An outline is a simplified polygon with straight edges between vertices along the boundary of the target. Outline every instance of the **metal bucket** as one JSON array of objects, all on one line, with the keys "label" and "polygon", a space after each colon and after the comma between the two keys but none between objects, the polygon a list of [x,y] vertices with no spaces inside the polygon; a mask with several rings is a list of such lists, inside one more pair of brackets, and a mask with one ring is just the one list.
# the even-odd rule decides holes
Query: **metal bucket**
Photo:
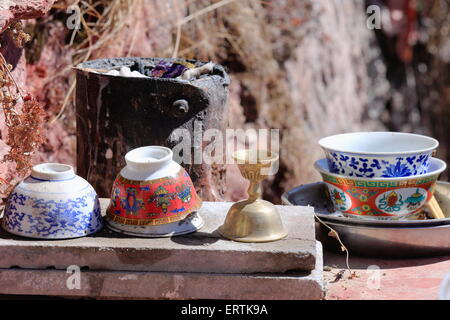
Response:
[{"label": "metal bucket", "polygon": [[[109,197],[112,184],[118,172],[124,165],[124,155],[131,149],[148,145],[159,145],[171,148],[177,145],[186,144],[190,147],[189,161],[180,163],[189,173],[200,196],[205,200],[219,200],[224,192],[225,169],[223,165],[217,165],[212,173],[211,166],[203,163],[195,164],[194,160],[202,151],[202,142],[196,140],[195,131],[204,131],[210,128],[224,131],[227,124],[227,102],[229,78],[223,67],[215,64],[212,72],[191,80],[182,80],[170,78],[138,78],[109,75],[97,70],[111,70],[126,66],[136,70],[148,68],[152,68],[162,60],[173,62],[184,61],[200,67],[204,62],[190,60],[151,58],[113,58],[88,61],[76,66],[76,79],[77,159],[77,173],[91,183],[101,197]],[[186,129],[190,136],[177,134],[177,129]]]}]

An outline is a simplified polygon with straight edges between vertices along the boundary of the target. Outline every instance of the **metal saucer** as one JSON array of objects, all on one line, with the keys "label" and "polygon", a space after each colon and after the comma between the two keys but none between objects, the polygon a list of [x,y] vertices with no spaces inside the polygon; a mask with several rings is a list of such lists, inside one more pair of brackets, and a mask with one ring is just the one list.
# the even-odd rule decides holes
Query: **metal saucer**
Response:
[{"label": "metal saucer", "polygon": [[160,225],[137,226],[131,225],[125,225],[106,218],[106,226],[110,229],[116,232],[134,236],[151,238],[164,237],[170,237],[192,233],[203,227],[204,221],[198,212],[193,212],[182,220]]},{"label": "metal saucer", "polygon": [[[443,219],[417,220],[368,220],[351,218],[340,216],[336,212],[332,212],[332,205],[327,198],[325,191],[326,185],[322,182],[309,184],[297,187],[283,194],[282,198],[283,204],[292,205],[313,206],[317,216],[328,225],[338,232],[340,238],[351,254],[365,256],[399,258],[429,256],[450,254],[450,183],[438,181],[434,194],[447,218]],[[339,242],[335,239],[328,236],[330,230],[316,221],[316,238],[323,243],[324,247],[328,249],[341,251]]]}]

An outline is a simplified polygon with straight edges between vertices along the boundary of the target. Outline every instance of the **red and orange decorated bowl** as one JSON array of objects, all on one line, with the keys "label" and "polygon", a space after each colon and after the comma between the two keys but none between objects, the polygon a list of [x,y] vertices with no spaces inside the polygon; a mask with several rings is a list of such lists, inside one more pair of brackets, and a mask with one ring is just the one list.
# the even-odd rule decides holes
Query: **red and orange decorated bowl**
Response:
[{"label": "red and orange decorated bowl", "polygon": [[332,173],[329,169],[327,159],[318,160],[315,164],[315,168],[319,171],[327,187],[329,197],[336,211],[340,211],[346,216],[350,217],[376,219],[399,219],[408,217],[422,210],[427,201],[431,198],[434,187],[439,174],[445,170],[446,166],[445,162],[439,159],[431,158],[430,165],[428,173],[414,176],[390,178],[362,178],[345,176]]},{"label": "red and orange decorated bowl", "polygon": [[[154,146],[136,148],[125,155],[126,165],[118,175],[113,184],[110,203],[107,212],[108,226],[117,231],[131,234],[147,236],[165,236],[192,232],[198,229],[203,223],[199,215],[188,216],[200,209],[202,202],[196,192],[188,173],[178,164],[172,160],[172,151],[166,147]],[[183,219],[185,223],[180,223]]]}]

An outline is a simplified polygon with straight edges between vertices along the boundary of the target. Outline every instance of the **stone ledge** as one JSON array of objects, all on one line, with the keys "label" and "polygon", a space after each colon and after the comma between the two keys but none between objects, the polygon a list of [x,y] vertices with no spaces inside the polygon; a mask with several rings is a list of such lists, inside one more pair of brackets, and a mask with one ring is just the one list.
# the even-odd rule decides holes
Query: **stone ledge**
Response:
[{"label": "stone ledge", "polygon": [[119,299],[123,298],[144,299],[230,299],[265,300],[269,299],[316,300],[325,298],[324,297],[322,251],[321,243],[317,242],[317,257],[314,270],[309,272],[282,274],[262,274],[256,275],[234,274],[192,273],[147,272],[91,271],[81,271],[80,276],[80,289],[68,289],[66,284],[68,279],[72,275],[60,270],[34,270],[0,269],[0,294],[16,294],[58,296],[87,297],[105,299]]},{"label": "stone ledge", "polygon": [[[314,269],[316,262],[316,248],[313,209],[309,207],[291,206],[277,206],[289,233],[288,237],[280,241],[265,243],[243,243],[231,241],[221,238],[216,229],[223,223],[227,212],[232,203],[222,202],[205,202],[200,212],[205,221],[205,226],[198,232],[189,235],[166,238],[140,238],[119,234],[107,229],[88,237],[65,240],[32,240],[11,235],[4,231],[0,231],[0,268],[5,269],[15,267],[44,270],[48,268],[65,270],[69,265],[77,265],[81,267],[87,267],[91,270],[170,272],[233,273],[278,273],[294,270],[308,271]],[[103,214],[109,199],[101,199]]]}]

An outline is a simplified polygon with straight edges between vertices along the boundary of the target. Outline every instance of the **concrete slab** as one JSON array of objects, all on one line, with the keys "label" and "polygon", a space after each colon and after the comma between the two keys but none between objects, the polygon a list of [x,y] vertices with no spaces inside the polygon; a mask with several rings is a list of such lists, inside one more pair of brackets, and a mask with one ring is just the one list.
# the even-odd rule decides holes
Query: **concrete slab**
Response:
[{"label": "concrete slab", "polygon": [[0,294],[20,294],[33,295],[87,297],[102,299],[119,299],[123,298],[144,299],[209,299],[264,300],[291,299],[298,300],[302,299],[315,300],[324,298],[322,251],[321,243],[317,242],[317,257],[315,267],[311,272],[292,272],[284,274],[216,274],[212,273],[148,272],[100,271],[81,271],[77,280],[77,275],[61,270],[0,269]]},{"label": "concrete slab", "polygon": [[[200,212],[205,221],[205,226],[197,232],[189,235],[167,238],[139,238],[116,233],[107,229],[88,237],[65,240],[34,240],[14,236],[2,230],[0,234],[0,268],[6,269],[13,267],[40,269],[65,269],[70,265],[76,265],[91,270],[130,271],[174,272],[231,273],[253,273],[257,272],[278,273],[294,270],[312,271],[316,264],[316,248],[313,211],[312,207],[288,206],[277,206],[289,233],[288,237],[277,242],[261,243],[243,243],[226,240],[217,233],[217,229],[223,222],[227,212],[232,203],[222,202],[205,202]],[[108,199],[101,199],[101,206],[104,211],[108,203]]]}]

